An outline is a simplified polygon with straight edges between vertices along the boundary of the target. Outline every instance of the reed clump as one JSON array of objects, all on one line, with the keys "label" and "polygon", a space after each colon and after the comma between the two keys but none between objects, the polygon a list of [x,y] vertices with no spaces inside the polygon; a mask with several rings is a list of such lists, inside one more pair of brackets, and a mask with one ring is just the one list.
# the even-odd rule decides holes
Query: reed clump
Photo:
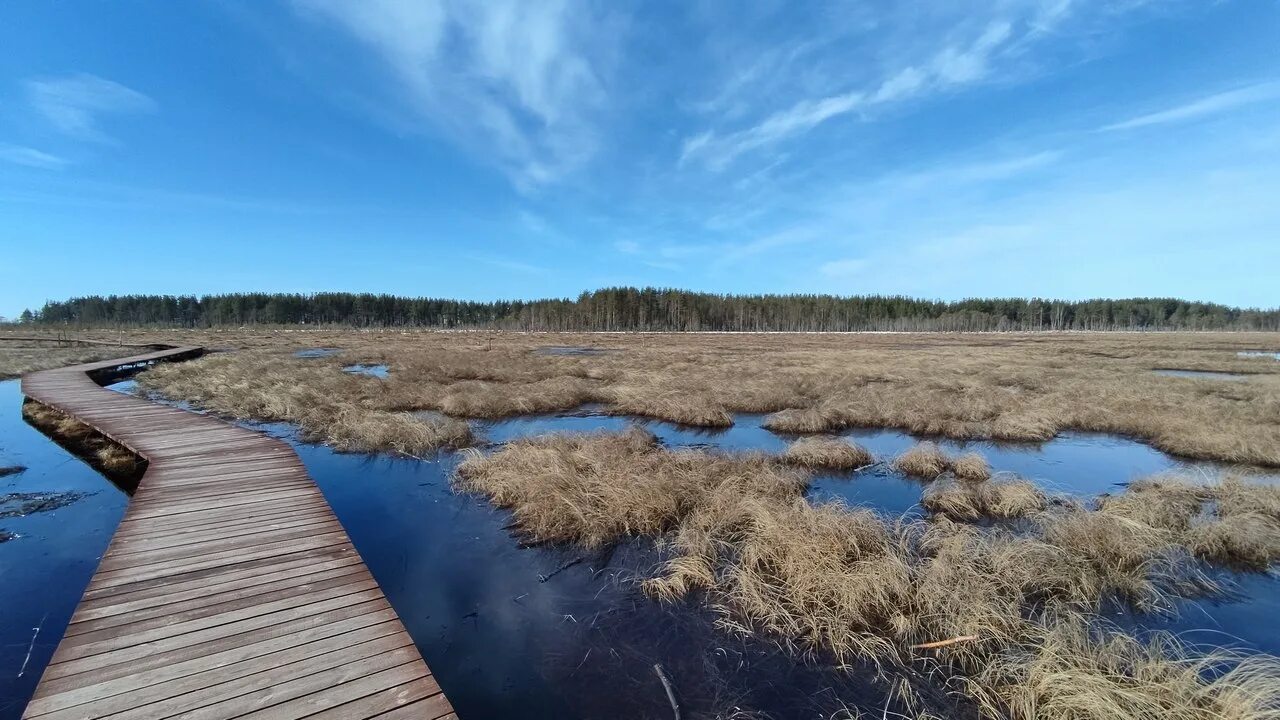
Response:
[{"label": "reed clump", "polygon": [[839,438],[825,437],[806,437],[791,443],[782,455],[782,460],[789,464],[811,469],[846,471],[861,468],[872,464],[874,459],[871,453],[860,445]]},{"label": "reed clump", "polygon": [[956,521],[971,522],[981,519],[1007,519],[1027,517],[1045,510],[1048,504],[1048,497],[1034,483],[1024,479],[1009,478],[977,482],[959,479],[957,472],[957,479],[945,478],[931,484],[922,496],[921,504],[929,512],[946,516]]},{"label": "reed clump", "polygon": [[979,482],[989,479],[992,474],[989,464],[980,454],[971,452],[962,455],[951,461],[951,469],[956,477],[962,480]]},{"label": "reed clump", "polygon": [[952,458],[935,444],[931,442],[922,442],[905,451],[894,460],[893,467],[902,473],[912,476],[931,480],[937,478],[952,468]]},{"label": "reed clump", "polygon": [[1265,570],[1280,558],[1280,487],[1247,482],[1234,476],[1227,476],[1214,482],[1196,482],[1179,476],[1159,476],[1134,481],[1123,495],[1100,498],[1099,512],[1136,521],[1161,530],[1202,559],[1215,563],[1248,570]]},{"label": "reed clump", "polygon": [[1173,720],[1274,719],[1280,711],[1280,661],[1271,656],[1242,654],[1224,650],[1201,652],[1162,632],[1142,640],[1088,621],[1079,615],[1061,614],[1036,627],[1030,638],[995,655],[981,671],[964,683],[984,717],[1018,720],[1060,719],[1067,720],[1146,720],[1156,718]]},{"label": "reed clump", "polygon": [[[627,535],[656,537],[667,558],[642,587],[655,597],[672,601],[697,592],[708,600],[726,630],[769,635],[798,653],[831,656],[839,663],[869,660],[884,667],[902,667],[923,651],[936,658],[947,672],[967,681],[970,699],[981,707],[1003,708],[1032,717],[1076,718],[1058,700],[1041,668],[1072,661],[1063,648],[1082,650],[1080,671],[1105,694],[1135,683],[1146,702],[1160,693],[1150,674],[1172,669],[1133,664],[1127,649],[1090,638],[1070,647],[1057,617],[1093,617],[1110,598],[1144,610],[1168,610],[1170,597],[1218,592],[1178,533],[1106,509],[1070,503],[1047,504],[1038,490],[1014,481],[941,481],[970,492],[1009,484],[1019,490],[1004,512],[1026,519],[1015,526],[977,526],[941,512],[931,520],[889,520],[869,510],[833,504],[812,505],[802,497],[807,475],[767,457],[664,449],[646,432],[634,429],[623,434],[562,435],[516,441],[488,456],[472,450],[456,479],[459,489],[487,494],[495,504],[510,509],[519,528],[535,540],[601,547]],[[1256,690],[1247,673],[1219,680],[1210,693]],[[1167,700],[1180,712],[1194,712],[1185,693]],[[1260,675],[1280,684],[1280,677],[1270,665]],[[1039,716],[1025,707],[1057,708]]]},{"label": "reed clump", "polygon": [[650,432],[634,426],[628,432],[581,435],[555,435],[514,441],[492,456],[471,451],[458,468],[456,486],[461,490],[486,494],[497,506],[510,509],[519,527],[536,541],[569,542],[597,548],[631,535],[657,536],[671,530],[693,508],[716,503],[716,498],[746,496],[774,503],[798,498],[808,483],[804,475],[761,454],[728,455],[694,450],[665,451]]}]

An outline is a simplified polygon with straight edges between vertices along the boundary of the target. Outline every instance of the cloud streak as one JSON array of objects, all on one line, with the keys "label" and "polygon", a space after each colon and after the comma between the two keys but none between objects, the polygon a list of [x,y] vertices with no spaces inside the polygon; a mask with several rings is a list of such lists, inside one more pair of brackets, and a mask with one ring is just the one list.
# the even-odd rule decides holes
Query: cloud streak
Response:
[{"label": "cloud streak", "polygon": [[1119,131],[1188,121],[1219,114],[1250,105],[1280,99],[1280,81],[1269,81],[1215,94],[1164,110],[1139,116],[1101,128],[1102,131]]},{"label": "cloud streak", "polygon": [[32,108],[60,132],[80,140],[110,143],[112,139],[100,129],[102,116],[146,113],[156,111],[156,103],[146,95],[113,81],[89,74],[82,73],[68,76],[29,79],[26,83],[27,98]]},{"label": "cloud streak", "polygon": [[58,169],[70,164],[67,159],[32,148],[5,144],[0,144],[0,160],[29,167],[44,169]]},{"label": "cloud streak", "polygon": [[900,66],[868,89],[854,89],[821,97],[801,99],[785,109],[774,112],[756,124],[741,130],[725,133],[708,130],[685,140],[677,165],[684,167],[696,161],[713,171],[723,170],[739,156],[756,149],[774,145],[807,132],[832,119],[951,88],[981,81],[990,73],[993,60],[1012,39],[1013,27],[1009,21],[999,19],[988,22],[974,38],[950,44],[922,62]]}]

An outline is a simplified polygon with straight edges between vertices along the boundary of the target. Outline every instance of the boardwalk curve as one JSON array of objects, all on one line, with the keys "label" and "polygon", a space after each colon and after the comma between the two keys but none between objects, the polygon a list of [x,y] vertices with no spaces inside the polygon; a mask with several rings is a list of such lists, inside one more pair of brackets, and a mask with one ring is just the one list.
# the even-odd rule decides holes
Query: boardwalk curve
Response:
[{"label": "boardwalk curve", "polygon": [[200,355],[200,347],[179,347],[127,358],[32,373],[22,379],[23,394],[78,418],[148,459],[148,468],[23,716],[43,720],[71,718],[255,718],[355,718],[456,720],[451,707],[398,618],[296,454],[285,442],[211,418],[107,390],[96,382],[148,364]]}]

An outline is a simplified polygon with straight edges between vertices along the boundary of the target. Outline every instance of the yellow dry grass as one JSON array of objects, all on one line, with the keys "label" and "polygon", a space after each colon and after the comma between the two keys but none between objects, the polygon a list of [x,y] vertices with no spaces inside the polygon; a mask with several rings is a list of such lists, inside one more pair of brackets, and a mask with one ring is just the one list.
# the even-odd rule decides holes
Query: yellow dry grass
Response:
[{"label": "yellow dry grass", "polygon": [[989,479],[992,473],[989,464],[980,454],[970,452],[960,456],[952,461],[951,466],[952,471],[957,478],[970,481],[981,481]]},{"label": "yellow dry grass", "polygon": [[1123,495],[1102,498],[1099,503],[1100,513],[1134,521],[1159,530],[1205,560],[1242,569],[1265,570],[1280,558],[1280,487],[1250,483],[1231,476],[1212,482],[1193,482],[1178,475],[1143,479],[1132,484]]},{"label": "yellow dry grass", "polygon": [[894,468],[907,475],[928,480],[936,479],[952,467],[952,459],[933,442],[924,442],[916,445],[899,455],[893,462]]},{"label": "yellow dry grass", "polygon": [[840,470],[852,470],[868,466],[874,462],[872,454],[860,445],[839,438],[815,436],[798,439],[789,445],[782,455],[782,460],[789,464],[811,469]]},{"label": "yellow dry grass", "polygon": [[[0,345],[0,380],[19,377],[30,372],[136,354],[146,351],[131,348],[109,347],[60,347],[36,344],[26,344],[13,341],[2,341]],[[0,333],[0,342],[4,339]]]},{"label": "yellow dry grass", "polygon": [[922,495],[921,504],[929,512],[946,516],[954,520],[972,522],[983,518],[1006,519],[1030,516],[1046,509],[1048,500],[1043,492],[1033,483],[1024,479],[1001,478],[987,481],[978,481],[943,479],[931,484]]},{"label": "yellow dry grass", "polygon": [[[1097,712],[1107,712],[1130,688],[1135,709],[1160,699],[1188,717],[1200,717],[1196,697],[1217,697],[1209,707],[1241,710],[1237,718],[1260,718],[1253,705],[1228,703],[1227,696],[1276,698],[1280,678],[1273,664],[1193,684],[1182,659],[1160,648],[1138,658],[1136,647],[1071,636],[1067,621],[1094,617],[1107,597],[1125,600],[1142,610],[1167,610],[1172,596],[1212,593],[1219,589],[1203,571],[1180,535],[1115,512],[1068,503],[1045,507],[1043,495],[1012,481],[944,481],[968,492],[1014,484],[1005,513],[1031,518],[1023,528],[981,527],[948,519],[890,521],[870,511],[835,504],[811,505],[802,496],[807,476],[765,456],[664,450],[647,431],[634,430],[621,434],[561,435],[515,441],[489,456],[473,451],[458,471],[458,488],[484,494],[512,512],[520,529],[534,539],[599,547],[633,534],[657,537],[668,558],[643,587],[654,596],[672,600],[700,592],[719,613],[724,629],[769,635],[797,652],[830,654],[838,663],[869,659],[890,670],[926,652],[967,684],[969,699],[995,716],[1071,718],[1068,688],[1056,686],[1047,668],[1059,663],[1097,687]],[[1243,507],[1261,503],[1251,489],[1233,488]],[[925,650],[917,646],[953,638],[973,638]]]},{"label": "yellow dry grass", "polygon": [[465,421],[439,417],[420,417],[399,408],[381,379],[343,372],[340,365],[320,360],[301,360],[260,352],[215,354],[196,362],[163,364],[138,376],[139,386],[145,390],[160,390],[170,397],[182,398],[225,416],[296,423],[307,438],[327,442],[340,451],[367,452],[390,450],[414,456],[446,447],[464,447],[474,440]]},{"label": "yellow dry grass", "polygon": [[1145,642],[1115,631],[1092,628],[1078,617],[1065,616],[1040,626],[1029,641],[999,654],[966,686],[987,717],[1032,720],[1047,718],[1078,720],[1272,720],[1280,715],[1280,663],[1271,656],[1246,656],[1222,650],[1199,653],[1168,634],[1157,634]]},{"label": "yellow dry grass", "polygon": [[[1280,466],[1280,364],[1266,358],[1238,358],[1237,351],[1275,345],[1274,335],[1241,333],[987,334],[720,335],[472,333],[263,329],[259,330],[126,332],[124,342],[165,342],[264,350],[232,361],[245,374],[269,366],[273,377],[290,385],[315,382],[307,363],[316,363],[335,373],[340,362],[388,362],[391,375],[375,391],[357,384],[326,388],[341,391],[331,403],[387,410],[434,410],[458,416],[502,417],[531,412],[569,409],[585,402],[600,402],[610,410],[692,424],[723,426],[733,412],[774,412],[767,425],[784,432],[830,431],[851,427],[890,427],[946,437],[1042,441],[1065,429],[1133,435],[1169,452],[1190,457]],[[200,397],[245,390],[242,382],[223,387],[221,377],[194,379],[217,361],[211,358],[183,365],[152,385],[181,398],[179,386]],[[1154,375],[1156,366],[1250,373],[1242,383]],[[295,360],[288,351],[321,345],[343,349],[341,359]],[[599,355],[556,356],[539,350],[550,345],[608,349]],[[191,383],[175,381],[190,373]]]}]

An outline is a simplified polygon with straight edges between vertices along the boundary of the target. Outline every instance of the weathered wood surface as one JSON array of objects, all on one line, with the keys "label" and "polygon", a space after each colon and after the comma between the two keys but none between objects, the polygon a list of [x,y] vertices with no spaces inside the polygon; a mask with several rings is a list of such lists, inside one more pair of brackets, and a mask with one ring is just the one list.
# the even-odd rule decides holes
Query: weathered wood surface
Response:
[{"label": "weathered wood surface", "polygon": [[256,718],[456,718],[449,703],[401,623],[294,451],[282,441],[207,417],[103,389],[89,375],[112,375],[124,366],[199,355],[201,349],[189,347],[29,374],[21,380],[24,395],[77,417],[148,459],[148,468],[25,713],[23,718]]}]

